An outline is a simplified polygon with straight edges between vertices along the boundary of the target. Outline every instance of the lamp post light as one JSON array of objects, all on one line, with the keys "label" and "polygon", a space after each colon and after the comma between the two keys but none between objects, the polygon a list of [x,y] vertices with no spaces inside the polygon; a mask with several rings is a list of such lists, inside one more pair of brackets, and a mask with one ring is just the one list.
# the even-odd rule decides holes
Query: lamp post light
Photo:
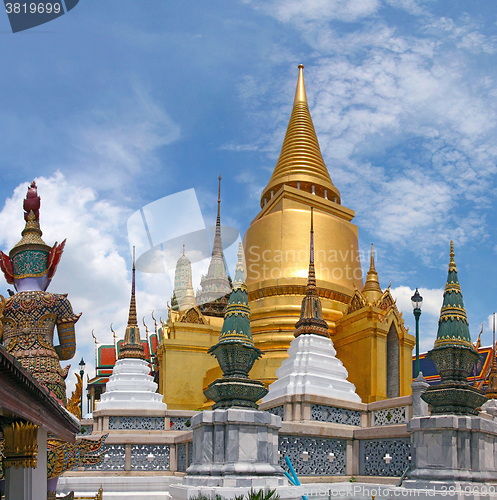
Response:
[{"label": "lamp post light", "polygon": [[419,365],[419,319],[421,314],[421,310],[423,298],[419,293],[417,287],[414,294],[411,298],[413,309],[413,313],[415,317],[416,325],[416,360],[415,371],[416,379],[419,374],[420,370]]},{"label": "lamp post light", "polygon": [[81,420],[83,417],[83,391],[84,381],[83,379],[85,367],[85,363],[83,358],[81,358],[81,360],[79,364],[80,370],[80,375],[82,382],[81,402]]}]

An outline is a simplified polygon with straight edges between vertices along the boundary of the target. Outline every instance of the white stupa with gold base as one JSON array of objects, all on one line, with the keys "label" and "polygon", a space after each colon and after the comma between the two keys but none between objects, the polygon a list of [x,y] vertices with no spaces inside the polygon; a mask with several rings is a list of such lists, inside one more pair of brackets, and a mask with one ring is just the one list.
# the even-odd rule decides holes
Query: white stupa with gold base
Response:
[{"label": "white stupa with gold base", "polygon": [[313,209],[311,209],[310,260],[306,295],[302,302],[300,320],[296,323],[295,338],[291,343],[288,352],[289,357],[283,361],[281,366],[276,372],[277,380],[269,386],[269,392],[262,400],[263,405],[282,396],[301,395],[309,395],[344,400],[350,402],[360,403],[361,399],[356,393],[354,385],[347,380],[348,372],[337,356],[331,340],[328,336],[328,326],[323,318],[321,302],[316,290],[316,282],[314,264],[314,248]]},{"label": "white stupa with gold base", "polygon": [[157,392],[157,385],[150,374],[150,367],[146,360],[137,322],[135,291],[135,266],[133,257],[132,287],[129,316],[123,344],[119,354],[119,358],[114,367],[113,372],[106,385],[106,390],[97,404],[96,411],[113,410],[167,410],[167,405],[162,400],[162,395]]}]

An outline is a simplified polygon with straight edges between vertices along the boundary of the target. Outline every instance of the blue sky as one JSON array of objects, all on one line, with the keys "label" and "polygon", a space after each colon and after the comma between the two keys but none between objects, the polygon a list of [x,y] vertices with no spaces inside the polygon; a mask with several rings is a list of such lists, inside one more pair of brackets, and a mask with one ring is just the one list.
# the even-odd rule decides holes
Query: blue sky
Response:
[{"label": "blue sky", "polygon": [[[127,219],[140,208],[163,197],[194,187],[206,225],[215,223],[218,174],[223,174],[222,222],[243,234],[259,209],[260,192],[267,183],[276,162],[291,111],[299,62],[304,64],[309,105],[325,162],[346,206],[355,210],[361,249],[366,252],[374,242],[381,286],[390,283],[412,332],[413,318],[409,298],[416,286],[427,300],[421,317],[422,351],[432,347],[446,277],[450,239],[454,239],[460,280],[474,341],[484,322],[484,344],[492,342],[488,317],[495,311],[497,239],[495,224],[497,137],[497,8],[494,2],[465,0],[374,0],[135,2],[123,0],[81,0],[76,8],[51,23],[12,35],[6,14],[0,16],[0,152],[0,201],[0,247],[7,252],[19,238],[23,225],[21,201],[31,180],[37,178],[42,199],[41,222],[47,244],[68,238],[64,256],[50,291],[68,293],[76,311],[84,311],[78,327],[78,351],[73,367],[83,355],[89,364],[93,357],[92,328],[100,341],[111,341],[110,324],[123,336],[129,300],[131,258],[127,234]],[[169,296],[160,276],[138,273],[138,315],[150,317],[150,310],[164,310]],[[0,293],[6,294],[6,282],[1,283]],[[163,216],[174,221],[174,211]]]}]

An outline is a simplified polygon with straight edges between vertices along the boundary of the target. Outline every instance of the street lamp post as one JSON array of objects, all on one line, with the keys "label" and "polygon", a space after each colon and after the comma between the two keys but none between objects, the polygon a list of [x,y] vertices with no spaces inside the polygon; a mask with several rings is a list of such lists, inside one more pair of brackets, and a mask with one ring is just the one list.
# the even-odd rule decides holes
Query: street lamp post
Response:
[{"label": "street lamp post", "polygon": [[411,298],[413,309],[413,313],[415,317],[416,327],[416,362],[415,371],[416,379],[419,374],[420,370],[419,365],[419,320],[421,313],[421,308],[423,299],[419,293],[417,287],[414,294]]},{"label": "street lamp post", "polygon": [[80,375],[82,382],[81,402],[81,420],[83,417],[83,391],[84,381],[83,379],[85,367],[85,363],[83,358],[81,358],[81,360],[79,364],[80,370]]}]

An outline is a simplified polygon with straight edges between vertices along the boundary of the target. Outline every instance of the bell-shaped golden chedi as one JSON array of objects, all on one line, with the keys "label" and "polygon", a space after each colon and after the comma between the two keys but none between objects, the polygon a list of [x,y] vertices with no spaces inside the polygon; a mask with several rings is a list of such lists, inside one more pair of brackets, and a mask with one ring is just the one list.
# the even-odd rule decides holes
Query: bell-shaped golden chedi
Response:
[{"label": "bell-shaped golden chedi", "polygon": [[340,194],[338,190],[333,184],[321,154],[320,148],[308,107],[303,74],[303,67],[302,63],[299,67],[299,74],[293,109],[279,158],[269,183],[262,193],[261,202],[261,208],[278,191],[283,184],[297,188],[340,203]]},{"label": "bell-shaped golden chedi", "polygon": [[332,182],[322,156],[308,107],[303,74],[303,65],[299,65],[299,75],[293,109],[280,156],[268,185],[262,192],[261,203],[262,209],[252,222],[244,237],[244,245],[247,273],[246,283],[248,288],[252,319],[251,326],[255,345],[267,354],[253,366],[252,376],[267,383],[276,380],[275,372],[287,354],[287,350],[293,337],[294,325],[299,318],[302,299],[305,295],[308,270],[309,242],[307,238],[310,208],[314,206],[314,224],[317,236],[315,254],[316,289],[322,303],[323,317],[328,324],[329,334],[334,335],[336,323],[345,313],[356,288],[362,290],[363,280],[359,255],[357,227],[351,223],[355,212],[341,205],[340,193]]}]

